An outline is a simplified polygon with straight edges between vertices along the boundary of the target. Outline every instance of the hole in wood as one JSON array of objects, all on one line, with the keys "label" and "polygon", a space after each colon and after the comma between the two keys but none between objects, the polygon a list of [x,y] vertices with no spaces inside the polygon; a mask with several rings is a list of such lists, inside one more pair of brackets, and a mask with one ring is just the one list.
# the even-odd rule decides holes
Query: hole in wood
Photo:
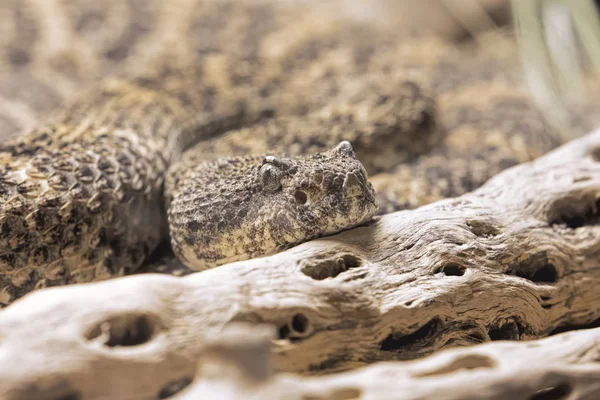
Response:
[{"label": "hole in wood", "polygon": [[548,296],[542,296],[544,295],[540,296],[541,304],[542,308],[546,309],[550,309],[555,305],[556,305],[555,303],[551,303],[552,298]]},{"label": "hole in wood", "polygon": [[454,263],[450,263],[444,265],[437,270],[436,273],[442,273],[447,276],[463,276],[465,272],[466,269],[462,266]]},{"label": "hole in wood", "polygon": [[310,321],[305,315],[301,313],[297,313],[291,318],[290,322],[286,324],[281,326],[278,331],[279,339],[287,339],[291,341],[297,341],[302,339],[306,337],[310,334],[311,330]]},{"label": "hole in wood", "polygon": [[491,237],[499,235],[501,232],[500,230],[490,223],[486,221],[476,220],[468,220],[466,223],[470,231],[477,236],[482,237]]},{"label": "hole in wood", "polygon": [[303,314],[299,313],[293,316],[291,325],[294,331],[298,333],[305,333],[308,329],[309,321]]},{"label": "hole in wood", "polygon": [[557,201],[553,204],[549,213],[549,217],[550,225],[562,225],[572,229],[600,224],[600,199],[592,198],[588,194],[587,198],[582,199],[570,198],[564,198]]},{"label": "hole in wood", "polygon": [[555,283],[558,279],[558,274],[554,265],[550,264],[545,264],[540,268],[536,270],[531,273],[527,273],[531,271],[517,271],[517,276],[527,279],[537,283]]},{"label": "hole in wood", "polygon": [[519,340],[521,333],[523,330],[516,321],[512,320],[513,321],[504,322],[502,325],[493,327],[489,329],[488,334],[492,341],[503,340]]},{"label": "hole in wood", "polygon": [[[543,267],[535,271],[532,276],[527,278],[534,282],[541,283],[552,283],[558,281],[558,274],[554,265],[550,264],[545,264]],[[522,276],[527,277],[528,276]]]},{"label": "hole in wood", "polygon": [[554,283],[558,281],[559,277],[558,271],[554,265],[548,261],[547,254],[545,252],[531,256],[526,260],[513,264],[506,274],[514,275],[531,281],[537,283]]},{"label": "hole in wood", "polygon": [[424,340],[433,335],[438,328],[439,322],[438,318],[434,318],[413,333],[409,334],[393,333],[387,336],[384,340],[380,342],[379,346],[382,351],[393,351],[401,349],[417,343]]},{"label": "hole in wood", "polygon": [[94,327],[85,337],[91,341],[99,341],[103,344],[109,347],[142,345],[150,340],[156,331],[156,324],[148,315],[120,315],[103,322]]},{"label": "hole in wood", "polygon": [[529,400],[561,400],[567,398],[572,390],[571,386],[567,383],[563,383],[552,388],[546,388],[538,391],[529,398]]},{"label": "hole in wood", "polygon": [[591,151],[591,156],[594,161],[600,161],[600,147],[596,148]]},{"label": "hole in wood", "polygon": [[283,340],[289,338],[290,334],[290,330],[287,324],[282,326],[281,326],[278,331],[278,337]]},{"label": "hole in wood", "polygon": [[189,377],[183,377],[183,378],[176,380],[170,382],[161,389],[157,396],[157,399],[166,399],[176,394],[189,385],[193,380]]},{"label": "hole in wood", "polygon": [[301,272],[315,280],[323,280],[329,278],[333,278],[350,269],[360,267],[362,264],[361,260],[352,254],[343,254],[326,259],[309,262],[301,269]]},{"label": "hole in wood", "polygon": [[597,319],[587,324],[579,325],[573,325],[561,326],[554,329],[549,335],[550,336],[569,331],[585,329],[589,329],[598,328],[600,327],[600,318]]}]

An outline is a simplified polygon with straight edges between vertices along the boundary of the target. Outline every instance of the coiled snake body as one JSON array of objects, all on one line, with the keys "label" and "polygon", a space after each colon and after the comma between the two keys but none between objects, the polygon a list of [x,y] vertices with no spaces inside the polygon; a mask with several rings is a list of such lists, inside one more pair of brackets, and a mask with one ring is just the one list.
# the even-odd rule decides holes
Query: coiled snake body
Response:
[{"label": "coiled snake body", "polygon": [[[502,168],[535,158],[561,143],[528,102],[525,92],[521,89],[513,55],[498,59],[469,48],[459,50],[434,37],[408,37],[385,28],[328,14],[316,7],[286,6],[269,2],[196,2],[187,0],[178,7],[164,5],[162,21],[151,18],[153,7],[138,10],[123,27],[137,26],[137,38],[101,51],[105,59],[88,64],[62,49],[51,55],[24,34],[5,46],[9,77],[0,86],[6,118],[16,120],[13,104],[25,103],[34,110],[54,109],[53,113],[28,133],[0,145],[0,302],[7,304],[36,288],[97,280],[134,272],[169,234],[173,250],[182,262],[195,270],[270,253],[311,238],[359,225],[370,219],[380,204],[380,212],[409,208],[474,189]],[[62,75],[55,83],[65,94],[82,85],[86,90],[55,110],[51,95],[36,108],[36,102],[5,95],[18,82],[23,86]],[[3,6],[22,18],[64,13],[62,21],[84,21],[85,10],[99,12],[93,2],[70,3],[46,2],[35,13],[32,0],[29,10],[17,1]],[[64,29],[62,44],[75,37],[78,50],[86,37],[74,22]],[[89,73],[90,79],[73,74],[80,84],[68,85],[69,68]],[[102,12],[136,6],[116,3]],[[105,67],[112,71],[112,77],[97,79]],[[36,65],[38,55],[45,61],[41,70]],[[369,171],[379,199],[366,176]]]}]

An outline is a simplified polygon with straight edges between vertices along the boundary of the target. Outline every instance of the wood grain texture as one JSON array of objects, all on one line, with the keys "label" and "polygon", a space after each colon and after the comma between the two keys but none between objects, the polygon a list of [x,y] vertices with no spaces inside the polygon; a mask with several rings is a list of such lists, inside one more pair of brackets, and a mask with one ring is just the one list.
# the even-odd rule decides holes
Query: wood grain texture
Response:
[{"label": "wood grain texture", "polygon": [[228,400],[232,399],[308,400],[393,399],[397,400],[422,399],[457,400],[476,399],[501,400],[524,399],[538,400],[559,399],[597,399],[600,395],[600,357],[600,328],[566,333],[548,338],[526,342],[509,342],[505,341],[483,344],[467,348],[447,350],[420,360],[399,362],[379,363],[353,371],[321,377],[303,377],[296,375],[270,374],[268,331],[263,327],[231,326],[222,336],[211,343],[198,364],[197,375],[193,383],[172,398],[176,400],[190,400],[204,398]]},{"label": "wood grain texture", "polygon": [[[7,399],[30,399],[40,390],[51,399],[76,393],[83,399],[146,398],[191,380],[208,339],[221,335],[222,328],[233,321],[271,324],[278,328],[272,351],[275,371],[318,374],[347,370],[377,361],[419,358],[445,348],[465,346],[499,339],[526,340],[544,337],[561,328],[591,323],[600,317],[600,203],[600,130],[570,143],[530,163],[519,165],[499,174],[475,192],[413,210],[384,215],[371,224],[301,245],[273,256],[230,264],[182,278],[157,274],[138,275],[95,283],[44,289],[27,295],[0,312],[0,397]],[[518,375],[496,373],[497,380]],[[563,355],[573,354],[579,343]],[[582,381],[586,375],[572,374]],[[561,357],[562,349],[551,357]]]}]

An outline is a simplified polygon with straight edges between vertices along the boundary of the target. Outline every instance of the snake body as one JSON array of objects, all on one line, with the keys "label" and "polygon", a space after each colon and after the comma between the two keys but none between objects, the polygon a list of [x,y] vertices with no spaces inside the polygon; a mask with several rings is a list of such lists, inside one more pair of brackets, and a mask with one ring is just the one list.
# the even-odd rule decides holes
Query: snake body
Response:
[{"label": "snake body", "polygon": [[[166,6],[163,24],[150,17],[151,11],[139,5],[138,21],[127,22],[148,37],[146,41],[136,37],[105,39],[114,46],[103,53],[107,59],[87,68],[77,56],[58,60],[46,54],[42,68],[34,68],[40,48],[29,35],[3,46],[10,54],[7,79],[0,86],[0,94],[16,81],[31,85],[33,75],[47,82],[69,61],[91,77],[77,77],[83,83],[69,87],[64,77],[55,81],[69,99],[63,104],[49,95],[40,107],[55,110],[28,133],[0,145],[0,303],[7,304],[37,288],[98,280],[135,272],[162,241],[169,237],[177,258],[195,270],[274,252],[306,240],[365,223],[376,213],[411,208],[444,197],[459,195],[480,185],[501,169],[539,156],[562,142],[534,110],[521,88],[513,56],[498,59],[469,48],[459,50],[437,38],[408,37],[382,27],[321,12],[318,7],[293,6],[264,1],[183,1],[179,8]],[[99,10],[84,0],[80,2],[45,2],[39,9],[53,16],[78,10],[74,20],[81,22],[85,11],[107,13],[132,4]],[[4,7],[22,18],[31,17],[13,0]],[[88,39],[83,33],[63,34],[63,40],[77,37],[77,44]],[[104,68],[111,70],[110,78],[94,79]],[[79,95],[70,96],[71,88],[84,87]],[[7,121],[18,107],[6,107]]]}]

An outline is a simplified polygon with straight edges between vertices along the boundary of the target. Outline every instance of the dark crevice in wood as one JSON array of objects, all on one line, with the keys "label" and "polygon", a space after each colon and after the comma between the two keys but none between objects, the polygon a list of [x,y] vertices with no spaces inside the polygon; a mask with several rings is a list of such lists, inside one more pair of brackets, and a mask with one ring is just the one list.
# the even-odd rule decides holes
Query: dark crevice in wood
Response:
[{"label": "dark crevice in wood", "polygon": [[292,320],[291,325],[294,331],[300,333],[305,333],[308,329],[309,320],[303,315],[303,314],[299,313],[293,316]]},{"label": "dark crevice in wood", "polygon": [[558,225],[563,225],[571,229],[575,229],[587,226],[591,226],[600,224],[600,199],[596,199],[591,201],[588,200],[588,204],[582,204],[583,200],[576,201],[572,199],[562,199],[554,205],[555,212],[551,213],[550,224],[551,226]]},{"label": "dark crevice in wood", "polygon": [[361,260],[357,257],[351,254],[344,254],[332,258],[315,261],[307,262],[305,266],[301,269],[301,272],[315,280],[323,280],[329,278],[333,278],[344,272],[345,272],[351,269],[360,267],[362,264]]},{"label": "dark crevice in wood", "polygon": [[525,329],[516,319],[502,323],[502,325],[497,325],[490,328],[488,332],[489,336],[492,341],[503,340],[519,340],[521,336]]},{"label": "dark crevice in wood", "polygon": [[112,318],[97,325],[85,336],[89,340],[101,340],[104,345],[108,347],[129,346],[135,346],[144,344],[151,340],[156,330],[156,324],[148,315],[121,315]]},{"label": "dark crevice in wood", "polygon": [[555,265],[549,262],[546,252],[541,252],[543,253],[536,254],[523,261],[515,262],[505,274],[514,275],[540,284],[553,283],[557,282],[559,278],[559,274]]},{"label": "dark crevice in wood", "polygon": [[278,335],[279,339],[284,340],[289,340],[292,342],[298,341],[303,339],[309,334],[311,328],[309,319],[305,315],[301,313],[297,313],[291,318],[290,322],[283,325],[278,329]]},{"label": "dark crevice in wood", "polygon": [[572,391],[571,386],[567,383],[563,383],[561,384],[550,388],[546,388],[536,392],[536,393],[529,397],[529,400],[562,400],[567,398]]},{"label": "dark crevice in wood", "polygon": [[439,268],[436,272],[437,275],[437,273],[441,273],[447,276],[463,276],[466,270],[466,268],[458,264],[454,263],[448,263]]},{"label": "dark crevice in wood", "polygon": [[471,232],[477,236],[487,238],[499,235],[501,232],[500,230],[490,223],[486,221],[478,220],[470,219],[472,220],[467,220],[466,224]]},{"label": "dark crevice in wood", "polygon": [[588,324],[580,325],[569,325],[557,327],[557,328],[550,332],[549,336],[555,335],[558,334],[569,331],[588,329],[599,328],[600,326],[600,318],[597,319]]},{"label": "dark crevice in wood", "polygon": [[379,346],[382,351],[395,351],[413,345],[430,337],[433,336],[438,329],[440,324],[440,319],[434,318],[413,333],[408,334],[396,333],[392,333],[379,343]]},{"label": "dark crevice in wood", "polygon": [[165,399],[169,398],[178,393],[186,387],[192,382],[192,378],[188,377],[184,377],[170,382],[161,389],[157,396],[157,399]]}]

